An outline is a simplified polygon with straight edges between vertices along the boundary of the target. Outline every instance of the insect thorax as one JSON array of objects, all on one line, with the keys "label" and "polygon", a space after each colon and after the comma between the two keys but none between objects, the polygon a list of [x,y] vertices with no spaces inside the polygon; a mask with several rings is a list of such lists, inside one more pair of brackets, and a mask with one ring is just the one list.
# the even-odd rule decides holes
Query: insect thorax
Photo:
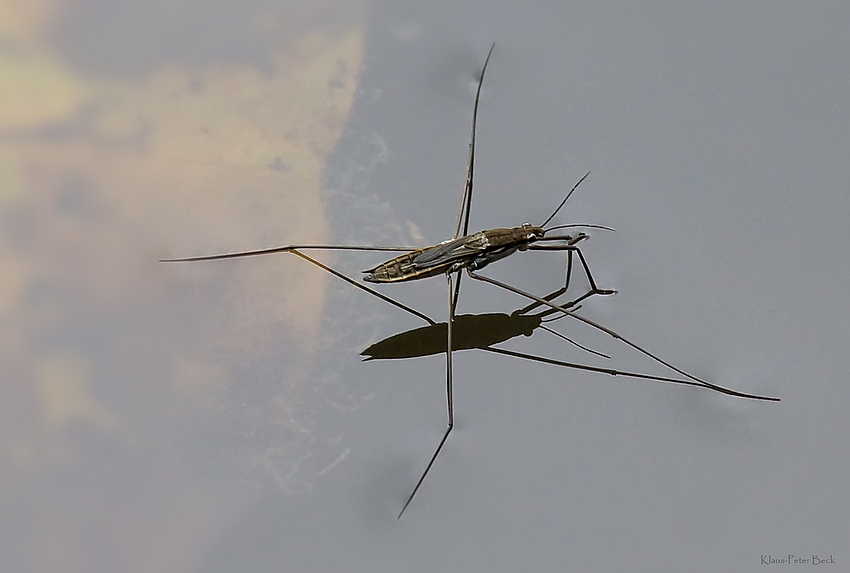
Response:
[{"label": "insect thorax", "polygon": [[542,228],[525,223],[522,226],[509,228],[501,228],[481,232],[487,235],[488,246],[492,248],[496,248],[508,246],[514,246],[522,250],[526,247],[528,243],[533,242],[544,236],[545,232]]}]

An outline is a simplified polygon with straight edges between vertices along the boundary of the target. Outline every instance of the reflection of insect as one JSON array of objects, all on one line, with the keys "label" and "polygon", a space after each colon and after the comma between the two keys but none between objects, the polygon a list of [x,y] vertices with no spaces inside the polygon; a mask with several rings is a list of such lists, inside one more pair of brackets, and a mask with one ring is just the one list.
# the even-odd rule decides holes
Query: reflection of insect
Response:
[{"label": "reflection of insect", "polygon": [[[549,309],[536,314],[529,313],[541,305],[536,302],[510,314],[492,313],[469,315],[455,315],[452,327],[453,338],[452,347],[453,351],[473,349],[487,349],[496,344],[502,343],[519,336],[531,336],[536,329],[545,330],[581,349],[604,358],[611,357],[583,346],[546,325],[567,316],[561,312]],[[410,358],[446,353],[446,336],[447,322],[421,327],[391,336],[371,345],[361,353],[365,361]],[[573,311],[578,310],[578,303],[594,294],[592,290],[581,297],[562,306]],[[553,301],[569,289],[569,277],[565,286],[544,298]]]},{"label": "reflection of insect", "polygon": [[[550,309],[534,314],[528,314],[542,304],[535,302],[510,314],[492,313],[469,315],[455,315],[452,325],[452,351],[476,349],[542,363],[611,375],[661,382],[702,387],[736,397],[761,399],[765,398],[695,381],[631,372],[605,367],[599,367],[557,360],[510,350],[494,346],[520,336],[531,336],[536,329],[542,329],[589,353],[609,359],[609,356],[580,344],[551,328],[547,324],[568,316],[580,309],[578,302],[596,294],[591,290],[575,300],[559,306],[569,310],[570,314]],[[364,361],[402,359],[446,353],[447,323],[437,323],[393,335],[371,345],[361,353]],[[564,287],[543,298],[552,302],[569,289],[569,278]]]},{"label": "reflection of insect", "polygon": [[[338,272],[301,251],[312,250],[397,251],[401,254],[367,271],[364,280],[375,283],[409,281],[444,274],[448,284],[448,319],[445,324],[446,382],[448,421],[446,430],[424,471],[399,514],[399,519],[416,494],[450,434],[454,424],[452,392],[452,350],[459,348],[453,342],[454,315],[460,288],[461,271],[465,269],[470,277],[510,291],[534,301],[533,306],[547,306],[554,312],[575,318],[610,335],[691,380],[691,382],[640,375],[636,376],[697,385],[726,393],[750,398],[775,401],[779,399],[738,393],[709,383],[680,370],[605,327],[576,314],[577,302],[595,294],[612,294],[616,291],[597,288],[578,243],[588,237],[584,234],[546,236],[549,231],[580,225],[567,225],[545,228],[560,210],[587,174],[579,180],[551,215],[539,227],[526,223],[519,227],[494,229],[468,234],[469,220],[472,200],[477,114],[484,74],[493,50],[491,46],[479,79],[474,103],[471,141],[469,151],[467,178],[453,238],[440,244],[425,248],[324,245],[294,245],[224,254],[162,260],[168,262],[214,260],[284,252],[289,252],[302,258],[358,288],[423,319],[433,327],[440,328],[431,318]],[[474,272],[519,250],[566,251],[568,256],[567,281],[564,289],[542,298],[491,278],[480,275]],[[573,252],[578,256],[591,289],[577,300],[565,305],[558,305],[551,301],[568,289]],[[566,366],[626,375],[630,373],[541,359],[545,362]],[[489,350],[521,357],[518,353],[493,348]]]}]

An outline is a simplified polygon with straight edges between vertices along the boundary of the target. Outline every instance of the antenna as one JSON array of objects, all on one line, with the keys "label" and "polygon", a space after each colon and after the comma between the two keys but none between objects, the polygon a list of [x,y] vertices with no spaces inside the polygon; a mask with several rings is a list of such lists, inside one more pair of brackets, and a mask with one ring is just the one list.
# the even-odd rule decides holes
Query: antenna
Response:
[{"label": "antenna", "polygon": [[588,171],[574,186],[555,210],[546,220],[540,227],[545,227],[555,216],[564,205],[576,189],[584,180],[590,173],[590,171]]}]

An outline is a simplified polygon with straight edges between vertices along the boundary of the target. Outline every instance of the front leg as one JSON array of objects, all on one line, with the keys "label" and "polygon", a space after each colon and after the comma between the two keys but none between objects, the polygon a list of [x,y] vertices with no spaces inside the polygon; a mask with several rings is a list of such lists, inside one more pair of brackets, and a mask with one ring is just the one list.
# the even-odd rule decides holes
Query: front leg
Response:
[{"label": "front leg", "polygon": [[[569,286],[572,266],[572,255],[574,251],[577,254],[582,265],[590,287],[590,293],[581,298],[586,298],[594,294],[605,295],[611,295],[617,292],[615,289],[599,289],[593,277],[588,264],[580,248],[575,244],[588,236],[581,234],[577,238],[565,237],[569,241],[565,244],[559,245],[546,245],[534,244],[528,246],[528,250],[549,251],[567,251],[568,255],[567,278],[565,288]],[[557,240],[558,238],[552,238]]]}]

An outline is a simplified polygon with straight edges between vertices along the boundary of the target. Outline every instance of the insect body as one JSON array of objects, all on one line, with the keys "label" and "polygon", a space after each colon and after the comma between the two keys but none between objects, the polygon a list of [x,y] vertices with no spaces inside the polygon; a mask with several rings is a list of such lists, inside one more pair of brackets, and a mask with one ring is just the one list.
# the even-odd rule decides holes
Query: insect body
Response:
[{"label": "insect body", "polygon": [[526,223],[519,227],[486,230],[397,256],[371,269],[365,271],[364,281],[377,283],[403,282],[457,271],[468,267],[474,270],[483,268],[488,264],[506,257],[519,250],[528,250],[529,244],[545,236],[545,229]]}]

